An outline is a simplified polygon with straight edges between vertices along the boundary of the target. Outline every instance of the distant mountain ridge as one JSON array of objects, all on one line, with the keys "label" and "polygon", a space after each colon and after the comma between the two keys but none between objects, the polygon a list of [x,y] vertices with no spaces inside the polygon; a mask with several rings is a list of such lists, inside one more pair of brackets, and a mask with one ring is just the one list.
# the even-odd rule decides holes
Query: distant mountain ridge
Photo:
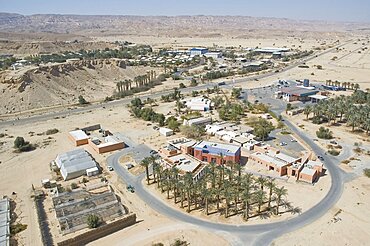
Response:
[{"label": "distant mountain ridge", "polygon": [[77,33],[84,34],[88,33],[105,32],[112,33],[117,32],[129,34],[169,34],[174,31],[186,31],[191,30],[200,32],[204,31],[215,32],[222,30],[222,32],[236,32],[259,29],[270,30],[289,30],[302,31],[325,32],[343,32],[370,28],[370,23],[341,23],[322,21],[306,21],[281,18],[254,17],[244,16],[210,16],[206,15],[188,16],[129,16],[107,15],[71,15],[49,14],[26,15],[7,13],[0,13],[0,31],[13,32],[41,32],[64,33]]}]

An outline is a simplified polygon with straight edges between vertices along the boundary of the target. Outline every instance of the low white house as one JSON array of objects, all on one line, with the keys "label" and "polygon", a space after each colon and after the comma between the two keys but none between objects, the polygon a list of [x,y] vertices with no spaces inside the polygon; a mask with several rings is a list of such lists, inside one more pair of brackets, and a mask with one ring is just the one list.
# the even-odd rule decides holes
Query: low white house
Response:
[{"label": "low white house", "polygon": [[212,109],[212,104],[211,100],[206,98],[200,97],[198,98],[193,98],[189,100],[185,100],[184,103],[188,109],[189,108],[190,110],[199,111],[208,111]]},{"label": "low white house", "polygon": [[200,118],[196,118],[188,120],[184,120],[183,125],[191,126],[195,125],[199,125],[198,126],[210,124],[212,122],[212,118],[204,117],[198,117]]},{"label": "low white house", "polygon": [[174,133],[172,129],[162,127],[162,128],[159,129],[160,134],[167,137],[173,135]]}]

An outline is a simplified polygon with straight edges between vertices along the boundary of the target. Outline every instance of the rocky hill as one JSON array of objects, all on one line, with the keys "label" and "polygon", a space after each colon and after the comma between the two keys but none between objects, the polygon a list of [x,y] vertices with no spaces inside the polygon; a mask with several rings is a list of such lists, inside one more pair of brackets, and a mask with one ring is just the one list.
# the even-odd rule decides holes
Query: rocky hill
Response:
[{"label": "rocky hill", "polygon": [[370,24],[358,23],[342,23],[318,21],[303,21],[279,18],[265,18],[242,16],[138,16],[115,16],[103,15],[99,16],[79,15],[31,15],[27,16],[18,14],[0,13],[0,31],[15,32],[45,32],[70,34],[69,33],[88,35],[91,34],[110,34],[117,33],[121,34],[174,35],[191,32],[222,33],[234,32],[239,33],[258,29],[273,30],[315,31],[331,32],[336,31],[342,32],[350,30],[356,30],[368,28]]},{"label": "rocky hill", "polygon": [[132,79],[137,76],[144,74],[152,68],[146,67],[127,67],[122,60],[112,59],[105,60],[77,61],[60,64],[51,65],[36,67],[13,71],[8,70],[0,73],[0,95],[1,101],[0,114],[5,114],[17,112],[56,105],[63,105],[76,103],[79,95],[82,95],[88,101],[95,101],[102,100],[107,96],[111,96],[116,87],[116,82],[126,79]]}]

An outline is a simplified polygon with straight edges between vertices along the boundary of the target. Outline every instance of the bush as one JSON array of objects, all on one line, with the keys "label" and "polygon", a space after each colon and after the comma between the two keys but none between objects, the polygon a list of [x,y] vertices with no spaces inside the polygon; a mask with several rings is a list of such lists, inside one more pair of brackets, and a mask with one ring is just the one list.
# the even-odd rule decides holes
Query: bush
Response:
[{"label": "bush", "polygon": [[365,176],[369,178],[370,178],[370,168],[365,168],[363,171]]},{"label": "bush", "polygon": [[93,214],[90,214],[87,218],[87,223],[89,228],[97,228],[100,224],[100,219],[97,215]]},{"label": "bush", "polygon": [[180,83],[179,86],[179,88],[186,88],[185,84],[184,83]]},{"label": "bush", "polygon": [[27,229],[28,226],[26,224],[22,224],[18,223],[14,225],[11,225],[10,228],[10,234],[14,236],[15,235]]},{"label": "bush", "polygon": [[341,153],[339,151],[332,149],[331,149],[327,152],[330,154],[334,156],[337,156]]},{"label": "bush", "polygon": [[71,185],[71,189],[77,189],[78,187],[79,186],[75,183],[72,183]]},{"label": "bush", "polygon": [[45,132],[46,135],[50,135],[58,133],[60,131],[58,129],[54,128],[55,129],[50,129]]},{"label": "bush", "polygon": [[82,183],[87,183],[88,181],[88,179],[84,177],[82,180]]},{"label": "bush", "polygon": [[325,139],[331,139],[333,138],[332,133],[330,130],[330,129],[322,127],[321,126],[317,132],[316,130],[316,134],[318,138]]},{"label": "bush", "polygon": [[78,98],[78,101],[79,105],[83,105],[88,104],[88,103],[81,94]]},{"label": "bush", "polygon": [[23,137],[16,137],[15,141],[14,142],[14,149],[15,147],[18,151],[23,152],[25,152],[33,150],[37,147],[33,145],[26,141],[25,141]]}]

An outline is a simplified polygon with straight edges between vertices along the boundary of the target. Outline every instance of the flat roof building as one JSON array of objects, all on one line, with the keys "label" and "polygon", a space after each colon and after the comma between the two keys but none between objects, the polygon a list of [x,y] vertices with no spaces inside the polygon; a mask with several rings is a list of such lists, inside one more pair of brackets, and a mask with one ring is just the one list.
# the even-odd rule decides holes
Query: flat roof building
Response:
[{"label": "flat roof building", "polygon": [[88,174],[85,172],[89,169],[97,167],[97,165],[95,161],[87,151],[83,149],[77,149],[65,153],[59,154],[55,160],[56,165],[57,165],[64,180],[72,179]]},{"label": "flat roof building", "polygon": [[8,198],[2,198],[4,199],[0,199],[0,246],[9,246],[10,244],[10,223],[11,219],[10,218],[10,202]]},{"label": "flat roof building", "polygon": [[196,98],[193,98],[189,100],[184,100],[184,102],[185,106],[191,110],[198,111],[208,111],[212,109],[212,104],[211,100],[206,98],[200,97]]},{"label": "flat roof building", "polygon": [[282,97],[282,99],[289,102],[294,101],[308,101],[310,100],[309,96],[315,95],[320,91],[316,90],[308,89],[303,87],[299,87],[295,86],[296,87],[285,87],[281,88],[279,92],[277,93],[277,97]]},{"label": "flat roof building", "polygon": [[194,157],[202,161],[209,162],[213,162],[217,164],[220,164],[228,162],[226,161],[231,161],[236,163],[240,163],[241,154],[241,150],[240,146],[229,144],[219,143],[206,141],[202,141],[195,145],[194,148]]},{"label": "flat roof building", "polygon": [[70,131],[68,137],[74,142],[75,146],[79,146],[83,145],[88,144],[89,136],[82,130],[73,130],[75,131]]},{"label": "flat roof building", "polygon": [[208,117],[198,117],[200,118],[196,118],[188,120],[184,120],[183,125],[191,126],[196,125],[206,125],[212,123],[212,118]]}]

